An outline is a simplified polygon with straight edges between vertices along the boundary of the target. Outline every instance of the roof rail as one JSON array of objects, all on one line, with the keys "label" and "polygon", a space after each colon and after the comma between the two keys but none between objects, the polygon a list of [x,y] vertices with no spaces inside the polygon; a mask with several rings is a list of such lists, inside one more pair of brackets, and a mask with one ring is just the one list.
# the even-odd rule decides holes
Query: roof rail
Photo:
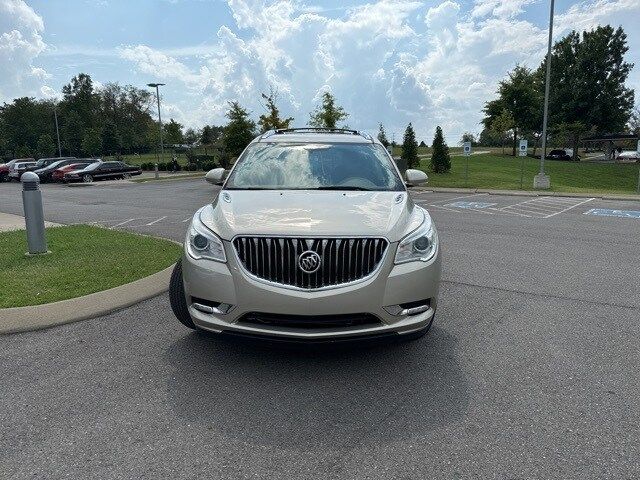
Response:
[{"label": "roof rail", "polygon": [[339,128],[315,127],[300,127],[296,128],[276,129],[274,134],[280,134],[300,132],[306,132],[329,133],[338,133],[356,135],[361,135],[361,133],[355,130]]}]

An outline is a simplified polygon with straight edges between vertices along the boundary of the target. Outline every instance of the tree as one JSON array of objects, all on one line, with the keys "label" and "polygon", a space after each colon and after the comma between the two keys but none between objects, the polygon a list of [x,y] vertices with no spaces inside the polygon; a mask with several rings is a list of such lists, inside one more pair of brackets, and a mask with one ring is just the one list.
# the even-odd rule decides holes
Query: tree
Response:
[{"label": "tree", "polygon": [[424,148],[428,147],[427,146],[424,140],[422,140],[419,145],[419,147]]},{"label": "tree", "polygon": [[183,144],[184,142],[184,138],[182,130],[184,126],[172,119],[170,121],[163,125],[163,143],[168,145]]},{"label": "tree", "polygon": [[381,122],[379,125],[379,131],[377,137],[378,139],[385,148],[387,148],[391,145],[386,135],[386,132]]},{"label": "tree", "polygon": [[418,149],[418,145],[415,137],[415,133],[411,123],[406,127],[403,139],[402,150],[401,158],[406,162],[407,168],[416,168],[419,164]]},{"label": "tree", "polygon": [[260,115],[258,122],[262,133],[271,130],[289,128],[291,122],[294,120],[293,117],[288,117],[284,119],[280,118],[280,112],[276,105],[278,95],[277,91],[272,88],[271,87],[269,95],[262,93],[261,96],[265,101],[263,105],[267,112],[267,114]]},{"label": "tree", "polygon": [[225,164],[223,167],[228,167],[229,158],[238,157],[255,136],[256,125],[254,121],[250,119],[247,110],[241,107],[239,103],[235,101],[229,103],[230,109],[225,116],[230,120],[224,128],[222,140],[225,155],[221,162]]},{"label": "tree", "polygon": [[222,136],[225,127],[217,126],[213,126],[205,125],[202,130],[201,134],[200,139],[201,144],[206,145],[212,145],[216,143]]},{"label": "tree", "polygon": [[47,134],[43,134],[38,138],[37,148],[37,152],[40,157],[49,157],[54,155],[56,148],[55,144],[51,135]]},{"label": "tree", "polygon": [[200,132],[198,132],[192,128],[189,128],[185,131],[184,136],[184,142],[189,145],[193,145],[197,143],[201,136]]},{"label": "tree", "polygon": [[310,120],[309,125],[313,127],[322,128],[327,128],[331,129],[336,128],[337,124],[349,116],[341,106],[337,105],[335,97],[329,92],[324,92],[322,96],[322,102],[320,106],[316,107],[310,115]]},{"label": "tree", "polygon": [[[78,116],[83,128],[90,128],[97,125],[100,99],[94,90],[91,76],[81,73],[72,78],[69,84],[65,85],[62,90],[63,96],[61,107],[63,117],[69,112],[74,111]],[[84,131],[79,135],[80,141],[77,143],[81,143]]]},{"label": "tree", "polygon": [[464,143],[469,142],[473,145],[476,143],[475,135],[473,133],[469,132],[465,132],[464,134],[463,132],[461,139],[459,143],[460,146],[464,145]]},{"label": "tree", "polygon": [[[624,85],[634,64],[624,62],[624,56],[628,50],[626,35],[621,27],[617,29],[607,25],[580,34],[573,31],[554,45],[551,57],[552,63],[549,102],[550,125],[569,133],[572,137],[574,156],[577,155],[580,136],[583,132],[612,133],[623,131],[629,119],[634,103],[634,91]],[[540,76],[546,69],[546,57],[538,70]]]},{"label": "tree", "polygon": [[448,147],[444,139],[442,130],[440,126],[437,126],[432,146],[433,150],[430,165],[431,170],[436,173],[446,173],[450,171],[451,167],[451,161]]},{"label": "tree", "polygon": [[98,155],[102,152],[102,139],[100,133],[97,129],[92,128],[87,130],[84,136],[82,143],[82,151],[87,155],[91,157]]},{"label": "tree", "polygon": [[119,155],[122,147],[122,141],[117,127],[115,123],[108,121],[104,126],[102,132],[102,144],[104,153],[108,155]]},{"label": "tree", "polygon": [[630,119],[628,125],[630,133],[632,133],[636,135],[640,135],[640,107],[635,107],[630,115]]},{"label": "tree", "polygon": [[62,131],[64,142],[68,151],[73,155],[76,155],[80,153],[82,148],[82,141],[84,137],[84,131],[85,129],[79,114],[73,110],[66,114]]},{"label": "tree", "polygon": [[509,131],[511,131],[514,127],[514,120],[512,115],[507,109],[503,109],[497,117],[492,120],[491,126],[491,130],[498,138],[499,136],[502,149],[502,153],[504,154],[504,141]]},{"label": "tree", "polygon": [[498,92],[498,98],[486,103],[484,109],[485,117],[482,122],[489,129],[494,121],[505,109],[510,114],[513,120],[511,127],[513,142],[513,155],[516,156],[518,133],[535,132],[540,130],[542,120],[541,116],[543,98],[542,93],[541,78],[538,74],[523,66],[516,66],[513,71],[509,72],[507,78],[499,83]]}]

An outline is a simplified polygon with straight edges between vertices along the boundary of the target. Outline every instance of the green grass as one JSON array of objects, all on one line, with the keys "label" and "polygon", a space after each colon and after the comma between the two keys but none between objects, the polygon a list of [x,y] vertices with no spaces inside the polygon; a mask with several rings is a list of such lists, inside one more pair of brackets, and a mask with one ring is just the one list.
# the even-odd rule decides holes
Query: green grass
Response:
[{"label": "green grass", "polygon": [[[546,160],[544,169],[551,179],[551,191],[581,193],[608,193],[635,194],[636,190],[640,165],[636,164],[604,164],[581,162],[567,162]],[[516,158],[506,155],[487,154],[469,156],[469,177],[467,182],[465,176],[465,168],[467,157],[457,156],[452,157],[452,170],[446,174],[436,174],[429,171],[429,159],[422,160],[420,166],[429,176],[428,186],[437,187],[460,187],[516,190],[520,189],[521,167],[522,158]],[[533,190],[533,177],[539,172],[539,159],[524,157],[523,190]]]},{"label": "green grass", "polygon": [[184,173],[180,172],[169,176],[164,176],[157,179],[154,177],[136,178],[129,181],[139,183],[144,183],[154,181],[160,182],[161,181],[168,181],[184,179],[195,178],[203,178],[207,172]]},{"label": "green grass", "polygon": [[157,272],[169,266],[177,260],[182,247],[170,241],[113,230],[83,225],[47,228],[47,238],[50,255],[25,256],[27,249],[25,230],[0,233],[0,308],[43,304],[76,297],[122,285]]}]

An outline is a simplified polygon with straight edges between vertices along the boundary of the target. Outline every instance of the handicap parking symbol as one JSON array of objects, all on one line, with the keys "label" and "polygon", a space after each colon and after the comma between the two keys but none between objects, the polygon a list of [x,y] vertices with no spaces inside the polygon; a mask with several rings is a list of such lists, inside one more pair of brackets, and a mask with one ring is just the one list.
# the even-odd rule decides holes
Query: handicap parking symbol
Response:
[{"label": "handicap parking symbol", "polygon": [[629,218],[640,219],[640,211],[630,210],[603,209],[592,209],[584,213],[587,215],[601,216],[614,217]]}]

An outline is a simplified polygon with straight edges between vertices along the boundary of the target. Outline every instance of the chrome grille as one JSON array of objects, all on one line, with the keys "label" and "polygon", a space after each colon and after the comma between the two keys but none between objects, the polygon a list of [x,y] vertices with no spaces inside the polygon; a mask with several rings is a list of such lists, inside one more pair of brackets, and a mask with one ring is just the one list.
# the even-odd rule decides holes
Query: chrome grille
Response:
[{"label": "chrome grille", "polygon": [[[241,263],[248,272],[257,277],[272,282],[304,289],[316,289],[354,282],[370,275],[379,266],[389,243],[383,238],[306,238],[241,236],[233,239],[233,245]],[[301,254],[310,251],[316,252],[320,257],[320,266],[314,273],[306,273],[299,267],[298,260]]]}]

